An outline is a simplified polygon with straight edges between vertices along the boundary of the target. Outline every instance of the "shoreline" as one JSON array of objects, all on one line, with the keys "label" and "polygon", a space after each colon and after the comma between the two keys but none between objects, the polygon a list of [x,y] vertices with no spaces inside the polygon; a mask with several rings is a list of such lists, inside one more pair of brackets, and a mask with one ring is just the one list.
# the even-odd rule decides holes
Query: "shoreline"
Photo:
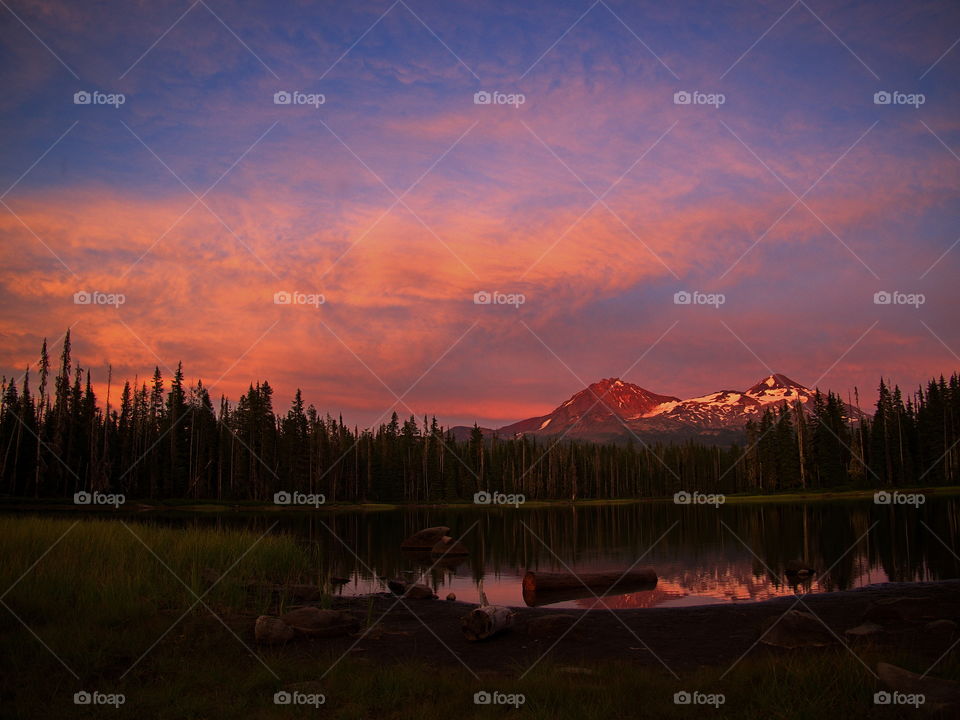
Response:
[{"label": "shoreline", "polygon": [[[375,636],[324,642],[337,645],[356,641],[356,652],[385,662],[448,661],[447,646],[478,670],[502,671],[505,663],[534,659],[551,646],[558,662],[583,663],[622,660],[653,666],[666,662],[671,666],[686,668],[729,664],[754,647],[758,655],[783,652],[783,648],[757,645],[766,625],[793,609],[813,616],[834,635],[825,644],[833,645],[866,643],[880,647],[919,646],[932,653],[949,637],[926,630],[926,624],[935,620],[960,621],[960,578],[935,582],[885,583],[850,590],[784,597],[761,601],[684,607],[626,609],[509,607],[514,616],[512,629],[484,642],[471,643],[462,638],[459,619],[477,604],[456,601],[399,599],[388,593],[334,598],[332,607],[361,617],[372,613],[385,633],[405,636],[403,645],[385,645]],[[891,601],[909,606],[904,619],[890,619],[876,635],[859,640],[844,633],[862,624],[868,611]]]},{"label": "shoreline", "polygon": [[[336,512],[381,512],[407,509],[484,510],[507,510],[514,506],[484,505],[466,502],[442,503],[333,503],[321,505],[315,508],[248,501],[226,502],[213,500],[205,501],[184,500],[152,501],[131,499],[117,509],[126,512],[220,512],[311,513],[319,511]],[[765,494],[724,495],[724,504],[789,503],[807,503],[844,500],[869,500],[879,489],[832,490],[789,492]],[[568,500],[564,499],[526,501],[519,507],[539,509],[544,508],[581,507],[644,504],[673,503],[673,496]],[[0,497],[0,510],[39,511],[45,510],[102,513],[115,512],[108,507],[81,506],[55,499],[20,498]],[[912,487],[881,488],[888,492],[912,493],[938,497],[960,496],[960,486]]]}]

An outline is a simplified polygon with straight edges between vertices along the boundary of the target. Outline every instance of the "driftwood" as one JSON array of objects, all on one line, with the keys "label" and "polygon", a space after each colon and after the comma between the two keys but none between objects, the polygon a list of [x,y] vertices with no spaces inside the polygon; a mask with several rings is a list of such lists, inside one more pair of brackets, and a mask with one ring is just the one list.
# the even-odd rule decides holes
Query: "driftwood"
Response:
[{"label": "driftwood", "polygon": [[502,631],[511,627],[513,622],[513,612],[508,608],[502,606],[488,605],[482,605],[461,618],[461,629],[467,640],[472,641],[484,640],[493,636]]},{"label": "driftwood", "polygon": [[401,549],[422,549],[429,550],[433,548],[437,542],[447,535],[450,529],[449,527],[439,526],[424,529],[406,538],[401,544]]},{"label": "driftwood", "polygon": [[468,641],[475,641],[487,639],[512,626],[514,614],[508,607],[490,605],[483,587],[483,581],[481,579],[478,585],[480,600],[480,606],[461,618],[461,630]]},{"label": "driftwood", "polygon": [[655,589],[657,582],[656,572],[651,568],[641,568],[625,572],[619,571],[575,574],[569,573],[556,573],[528,571],[523,578],[522,585],[524,601],[529,606],[536,606],[571,600],[587,599],[606,594],[618,594]]}]

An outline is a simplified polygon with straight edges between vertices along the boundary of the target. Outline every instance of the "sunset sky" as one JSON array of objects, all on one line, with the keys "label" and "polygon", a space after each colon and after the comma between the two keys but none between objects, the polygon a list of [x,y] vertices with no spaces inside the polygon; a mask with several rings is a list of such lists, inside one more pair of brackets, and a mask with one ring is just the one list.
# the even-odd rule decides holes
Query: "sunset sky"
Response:
[{"label": "sunset sky", "polygon": [[[530,2],[114,2],[6,1],[0,9],[0,239],[0,373],[20,377],[46,336],[52,345],[72,326],[75,356],[93,372],[102,400],[108,363],[115,382],[177,368],[234,399],[252,381],[269,379],[280,411],[299,385],[307,402],[364,426],[390,412],[435,414],[443,424],[499,425],[546,412],[591,381],[616,375],[659,393],[688,397],[722,389],[744,389],[773,370],[802,383],[845,392],[856,384],[870,403],[880,374],[908,387],[960,367],[960,247],[960,6],[955,2]],[[78,291],[123,294],[119,307],[74,303]],[[679,291],[724,295],[721,306],[674,304]],[[874,304],[882,291],[923,295],[922,306]],[[324,296],[322,306],[274,303],[278,291]],[[474,303],[479,291],[524,295],[523,305]],[[123,105],[74,103],[81,91],[124,95]],[[723,94],[722,105],[675,103],[677,92]],[[324,95],[322,104],[275,104],[279,91]],[[523,104],[476,104],[477,92],[523,94]],[[877,92],[922,95],[922,104],[876,104]]]}]

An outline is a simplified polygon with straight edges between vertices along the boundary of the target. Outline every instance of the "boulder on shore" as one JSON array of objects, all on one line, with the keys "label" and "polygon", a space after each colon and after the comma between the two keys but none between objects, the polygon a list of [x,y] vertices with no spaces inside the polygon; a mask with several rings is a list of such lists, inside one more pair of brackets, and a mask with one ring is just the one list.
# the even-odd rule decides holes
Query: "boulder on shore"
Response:
[{"label": "boulder on shore", "polygon": [[945,717],[956,717],[960,710],[960,683],[948,680],[920,675],[888,663],[880,662],[876,668],[880,681],[891,690],[908,695],[923,695],[923,701],[919,708],[934,713],[944,713]]},{"label": "boulder on shore", "polygon": [[442,538],[449,532],[450,527],[439,526],[424,529],[415,533],[404,540],[401,544],[401,549],[430,549]]},{"label": "boulder on shore", "polygon": [[882,626],[872,622],[867,621],[855,627],[849,629],[845,631],[845,635],[850,638],[862,638],[879,635],[883,633],[884,629]]},{"label": "boulder on shore", "polygon": [[256,619],[254,631],[256,643],[270,645],[283,644],[293,639],[295,635],[294,629],[278,618],[267,616],[261,616]]},{"label": "boulder on shore", "polygon": [[897,597],[895,598],[884,598],[870,604],[864,615],[864,619],[881,625],[912,624],[921,622],[925,623],[938,618],[936,604],[932,599],[927,597]]},{"label": "boulder on shore", "polygon": [[790,610],[781,617],[769,619],[763,626],[764,631],[759,642],[772,646],[790,649],[804,647],[821,647],[832,643],[835,639],[814,614],[794,610]]}]

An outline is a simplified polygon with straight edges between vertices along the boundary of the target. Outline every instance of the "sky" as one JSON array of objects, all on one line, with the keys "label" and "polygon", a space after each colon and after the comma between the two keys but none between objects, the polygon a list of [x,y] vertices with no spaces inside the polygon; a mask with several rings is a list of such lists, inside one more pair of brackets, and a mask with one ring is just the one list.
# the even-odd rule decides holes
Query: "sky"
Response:
[{"label": "sky", "polygon": [[115,383],[184,367],[186,378],[235,399],[251,382],[270,380],[280,412],[300,386],[307,402],[364,427],[390,415],[434,415],[444,424],[500,425],[547,412],[592,381],[616,376],[662,394],[691,397],[722,389],[744,389],[771,372],[873,401],[881,375],[908,388],[960,368],[960,325],[957,321],[960,224],[960,7],[954,2],[488,2],[54,2],[3,0],[0,23],[0,373],[20,378],[46,337],[55,357],[65,329],[72,328],[74,356],[91,371],[102,401],[109,366]]}]

